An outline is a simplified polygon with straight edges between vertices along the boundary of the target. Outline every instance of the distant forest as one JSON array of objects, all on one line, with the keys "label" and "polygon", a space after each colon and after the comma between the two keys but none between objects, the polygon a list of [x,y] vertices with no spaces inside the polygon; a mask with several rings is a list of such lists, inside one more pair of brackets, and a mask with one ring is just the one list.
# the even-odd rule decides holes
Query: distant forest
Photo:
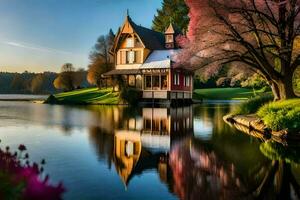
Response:
[{"label": "distant forest", "polygon": [[[58,74],[53,72],[33,73],[25,71],[26,72],[20,73],[0,72],[0,94],[51,94],[56,93],[62,91],[57,89],[56,89],[53,84],[54,80],[57,78]],[[81,85],[80,87],[85,87],[89,86],[88,81],[84,80]],[[81,73],[85,73],[87,72],[83,72]]]}]

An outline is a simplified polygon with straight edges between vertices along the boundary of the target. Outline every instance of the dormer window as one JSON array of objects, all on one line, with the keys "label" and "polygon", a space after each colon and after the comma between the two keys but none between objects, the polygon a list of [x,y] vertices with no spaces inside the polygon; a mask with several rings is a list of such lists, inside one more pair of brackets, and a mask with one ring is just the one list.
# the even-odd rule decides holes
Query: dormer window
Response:
[{"label": "dormer window", "polygon": [[132,36],[131,38],[127,38],[126,41],[126,47],[129,48],[133,48],[134,46],[134,39]]}]

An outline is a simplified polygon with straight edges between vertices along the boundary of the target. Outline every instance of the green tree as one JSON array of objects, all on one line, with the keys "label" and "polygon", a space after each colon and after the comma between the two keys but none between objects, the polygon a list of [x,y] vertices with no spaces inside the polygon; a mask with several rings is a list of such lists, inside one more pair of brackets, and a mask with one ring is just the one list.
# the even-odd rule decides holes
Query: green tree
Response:
[{"label": "green tree", "polygon": [[91,62],[89,66],[87,78],[90,84],[93,84],[99,86],[97,87],[101,87],[101,82],[102,74],[109,71],[113,68],[114,64],[114,59],[112,55],[109,52],[114,42],[115,35],[114,34],[112,30],[111,29],[107,35],[102,35],[98,38],[96,43],[91,52],[89,57]]},{"label": "green tree", "polygon": [[188,27],[189,22],[189,18],[188,16],[189,10],[184,0],[163,0],[162,4],[162,8],[157,10],[157,14],[154,17],[152,28],[154,30],[160,32],[164,32],[171,22],[175,24],[181,31],[186,32]]}]

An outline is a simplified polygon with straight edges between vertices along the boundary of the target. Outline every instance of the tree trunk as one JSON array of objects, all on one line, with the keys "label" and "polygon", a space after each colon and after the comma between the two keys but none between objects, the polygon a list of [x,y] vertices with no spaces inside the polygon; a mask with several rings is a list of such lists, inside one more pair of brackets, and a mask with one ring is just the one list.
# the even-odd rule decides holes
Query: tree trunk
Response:
[{"label": "tree trunk", "polygon": [[279,91],[279,98],[280,100],[284,100],[288,99],[295,98],[297,97],[294,91],[293,86],[293,80],[292,76],[285,76],[282,80],[278,81],[277,84]]},{"label": "tree trunk", "polygon": [[270,83],[270,84],[274,98],[274,101],[276,101],[280,100],[280,96],[279,89],[276,83],[274,82]]}]

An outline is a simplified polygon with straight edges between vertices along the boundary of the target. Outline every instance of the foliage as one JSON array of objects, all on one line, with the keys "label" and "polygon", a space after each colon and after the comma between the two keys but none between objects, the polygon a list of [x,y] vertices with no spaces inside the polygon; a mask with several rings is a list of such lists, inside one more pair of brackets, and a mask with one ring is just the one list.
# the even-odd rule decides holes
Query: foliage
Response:
[{"label": "foliage", "polygon": [[54,93],[56,90],[52,84],[57,75],[57,74],[52,72],[34,73],[27,72],[19,73],[0,72],[0,93],[15,93],[22,94],[26,93],[31,94],[41,94]]},{"label": "foliage", "polygon": [[71,63],[65,63],[62,67],[60,73],[53,83],[55,87],[55,88],[60,89],[66,91],[71,91],[77,88],[80,88],[85,76],[85,71],[82,69],[77,70],[79,71],[75,71],[75,69]]},{"label": "foliage", "polygon": [[298,29],[300,15],[298,11],[300,2],[291,0],[283,1],[275,1],[255,0],[251,1],[237,0],[230,1],[218,0],[185,0],[189,8],[190,21],[188,34],[188,39],[184,45],[184,49],[178,59],[178,64],[188,66],[193,69],[197,69],[209,66],[211,70],[216,71],[220,65],[228,64],[239,67],[244,66],[260,74],[270,84],[275,99],[286,99],[295,97],[292,78],[295,70],[300,63],[300,52],[296,44],[299,39],[300,29]]},{"label": "foliage", "polygon": [[231,82],[231,78],[227,77],[223,77],[219,78],[216,82],[216,85],[219,87],[229,87]]},{"label": "foliage", "polygon": [[137,105],[139,101],[141,98],[141,91],[136,89],[137,88],[125,87],[121,90],[121,91],[120,95],[121,99],[125,100],[129,105]]},{"label": "foliage", "polygon": [[193,98],[196,99],[200,99],[219,100],[246,100],[250,98],[255,96],[255,94],[256,92],[256,95],[260,95],[265,92],[261,90],[256,91],[254,94],[253,90],[244,88],[211,88],[209,89],[197,89],[194,91]]},{"label": "foliage", "polygon": [[111,88],[105,89],[91,88],[87,88],[89,89],[82,89],[76,90],[69,92],[60,93],[55,95],[55,104],[77,104],[81,105],[92,104],[110,104],[115,105],[119,103],[119,93],[117,92],[113,92]]},{"label": "foliage", "polygon": [[254,88],[259,89],[265,87],[269,86],[268,85],[266,81],[263,77],[256,73],[252,76],[251,76],[247,79],[241,83],[242,88],[243,87],[250,88]]},{"label": "foliage", "polygon": [[19,152],[11,153],[9,146],[4,150],[0,149],[0,199],[11,199],[38,200],[42,199],[47,200],[60,200],[64,191],[63,185],[60,183],[59,185],[55,186],[49,183],[49,178],[48,174],[44,179],[41,179],[41,175],[43,172],[43,166],[46,161],[42,160],[40,165],[36,163],[30,163],[28,153],[25,152],[27,148],[23,145],[19,145]]},{"label": "foliage", "polygon": [[102,84],[101,85],[102,74],[109,71],[113,68],[114,64],[114,59],[112,55],[111,56],[109,52],[113,44],[115,36],[112,30],[111,29],[107,35],[102,35],[98,38],[96,43],[91,52],[89,57],[91,62],[89,66],[88,72],[88,76],[87,78],[90,84],[96,85],[100,88]]},{"label": "foliage", "polygon": [[268,127],[275,131],[283,130],[287,129],[292,132],[295,131],[295,132],[300,131],[300,99],[290,99],[292,100],[279,101],[270,103],[263,106],[259,109],[257,113],[258,115],[264,122]]},{"label": "foliage", "polygon": [[256,113],[259,108],[265,104],[272,101],[273,100],[273,96],[269,94],[270,95],[266,94],[268,95],[264,95],[253,97],[255,98],[250,98],[250,99],[240,104],[236,107],[235,108],[232,113],[234,115],[239,115],[243,114],[243,115],[247,114],[251,114]]},{"label": "foliage", "polygon": [[293,82],[294,80],[294,84],[295,92],[298,94],[300,94],[300,68],[299,66],[295,72]]},{"label": "foliage", "polygon": [[[214,68],[210,68],[210,66],[201,68],[195,71],[195,88],[212,88],[214,87],[223,85],[222,87],[241,87],[241,83],[254,74],[252,71],[242,66],[237,66],[223,65],[225,66]],[[226,84],[224,84],[225,76],[227,79]]]},{"label": "foliage", "polygon": [[184,32],[187,31],[188,26],[189,22],[188,11],[189,13],[188,8],[184,0],[163,0],[162,4],[162,8],[157,10],[157,13],[154,17],[152,28],[154,30],[160,32],[165,32],[165,31],[170,24],[170,22],[174,23],[180,30]]},{"label": "foliage", "polygon": [[300,156],[300,151],[299,147],[286,147],[279,143],[272,141],[267,141],[269,142],[265,142],[260,145],[260,151],[267,157],[271,160],[283,160],[287,162],[288,163],[294,162],[296,163],[300,163],[300,159],[299,154]]}]

